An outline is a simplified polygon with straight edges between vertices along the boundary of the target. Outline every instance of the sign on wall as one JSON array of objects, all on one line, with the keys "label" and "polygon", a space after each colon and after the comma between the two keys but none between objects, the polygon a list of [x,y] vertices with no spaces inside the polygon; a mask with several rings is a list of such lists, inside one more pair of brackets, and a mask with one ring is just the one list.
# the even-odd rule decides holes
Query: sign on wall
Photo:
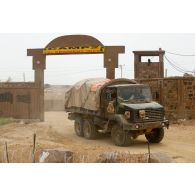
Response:
[{"label": "sign on wall", "polygon": [[79,46],[81,47],[63,47],[51,48],[47,48],[43,49],[43,54],[47,55],[52,54],[68,54],[75,53],[73,54],[77,53],[79,54],[80,53],[103,53],[105,49],[103,46],[99,46],[95,47],[91,46],[85,47]]}]

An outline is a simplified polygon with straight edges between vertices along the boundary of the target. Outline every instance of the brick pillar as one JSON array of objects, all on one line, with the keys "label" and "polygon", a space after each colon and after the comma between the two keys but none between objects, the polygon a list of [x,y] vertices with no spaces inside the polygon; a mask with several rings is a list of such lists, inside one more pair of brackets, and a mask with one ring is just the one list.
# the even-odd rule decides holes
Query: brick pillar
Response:
[{"label": "brick pillar", "polygon": [[140,56],[138,54],[134,54],[134,77],[135,79],[139,78],[139,68]]},{"label": "brick pillar", "polygon": [[164,78],[164,53],[159,53],[159,74],[161,78]]},{"label": "brick pillar", "polygon": [[107,68],[106,69],[106,78],[111,79],[115,79],[115,68],[109,67]]},{"label": "brick pillar", "polygon": [[106,68],[106,77],[109,79],[115,79],[115,68],[118,68],[118,57],[119,53],[124,53],[125,51],[125,47],[121,46],[107,46],[105,47],[104,56],[104,68]]},{"label": "brick pillar", "polygon": [[35,83],[36,87],[40,88],[39,89],[39,117],[41,121],[44,121],[44,77],[45,61],[45,57],[46,59],[45,55],[37,55],[33,56],[33,68],[35,71]]}]

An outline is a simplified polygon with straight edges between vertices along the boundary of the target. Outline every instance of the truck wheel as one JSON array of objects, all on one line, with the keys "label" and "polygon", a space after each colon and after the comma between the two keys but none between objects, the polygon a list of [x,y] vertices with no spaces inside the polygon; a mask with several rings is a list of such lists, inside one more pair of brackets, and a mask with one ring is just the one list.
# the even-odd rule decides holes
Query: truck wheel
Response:
[{"label": "truck wheel", "polygon": [[156,128],[152,130],[149,134],[145,134],[146,139],[151,143],[160,143],[162,140],[164,136],[164,129],[162,128]]},{"label": "truck wheel", "polygon": [[89,140],[96,139],[98,135],[98,133],[95,125],[91,119],[85,119],[83,123],[83,129],[84,137],[87,139],[91,139]]},{"label": "truck wheel", "polygon": [[84,133],[83,135],[83,119],[80,117],[76,117],[74,122],[74,126],[75,132],[77,136],[83,137]]},{"label": "truck wheel", "polygon": [[118,125],[114,125],[111,131],[111,133],[112,141],[116,144],[114,145],[121,146],[128,146],[132,144],[132,138],[130,134],[126,131],[122,130],[122,128]]}]

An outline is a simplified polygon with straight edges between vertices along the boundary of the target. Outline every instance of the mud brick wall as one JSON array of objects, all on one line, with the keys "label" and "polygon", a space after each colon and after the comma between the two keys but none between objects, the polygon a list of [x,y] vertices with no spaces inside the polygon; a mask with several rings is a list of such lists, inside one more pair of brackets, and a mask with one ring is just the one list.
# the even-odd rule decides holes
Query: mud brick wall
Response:
[{"label": "mud brick wall", "polygon": [[165,107],[166,117],[172,120],[183,119],[195,119],[195,77],[167,77],[169,78],[157,79],[148,79],[136,80],[141,83],[148,84],[151,88],[152,92],[153,100],[158,102],[164,106]]},{"label": "mud brick wall", "polygon": [[137,66],[137,73],[136,78],[146,79],[155,78],[159,78],[160,74],[161,74],[160,72],[159,63],[151,62],[152,63],[142,62],[140,63],[139,63],[135,66]]},{"label": "mud brick wall", "polygon": [[21,82],[11,83],[13,82],[7,83],[2,83],[1,81],[0,86],[0,117],[11,117],[19,119],[39,119],[40,117],[39,110],[40,106],[39,97],[39,88],[33,82],[29,83]]},{"label": "mud brick wall", "polygon": [[184,96],[183,98],[184,100],[184,104],[185,114],[190,117],[194,119],[195,117],[195,78],[191,80],[189,79],[187,79],[183,80],[183,92]]},{"label": "mud brick wall", "polygon": [[183,96],[182,95],[178,89],[179,88],[179,84],[177,79],[172,79],[168,80],[163,80],[163,87],[161,88],[161,92],[163,97],[162,98],[162,103],[165,107],[166,116],[171,119],[174,119],[183,118],[183,117],[179,111],[180,102],[179,97],[179,96]]}]

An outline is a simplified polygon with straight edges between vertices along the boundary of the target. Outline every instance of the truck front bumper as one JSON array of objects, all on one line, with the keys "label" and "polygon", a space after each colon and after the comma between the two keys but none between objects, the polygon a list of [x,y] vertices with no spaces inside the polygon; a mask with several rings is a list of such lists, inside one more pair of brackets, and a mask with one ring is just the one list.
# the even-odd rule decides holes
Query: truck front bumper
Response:
[{"label": "truck front bumper", "polygon": [[132,131],[136,130],[134,131],[141,130],[151,130],[155,128],[165,128],[163,127],[169,128],[169,122],[168,120],[160,121],[150,122],[134,123],[129,123],[129,122],[125,120],[123,124],[123,130],[134,130]]}]

